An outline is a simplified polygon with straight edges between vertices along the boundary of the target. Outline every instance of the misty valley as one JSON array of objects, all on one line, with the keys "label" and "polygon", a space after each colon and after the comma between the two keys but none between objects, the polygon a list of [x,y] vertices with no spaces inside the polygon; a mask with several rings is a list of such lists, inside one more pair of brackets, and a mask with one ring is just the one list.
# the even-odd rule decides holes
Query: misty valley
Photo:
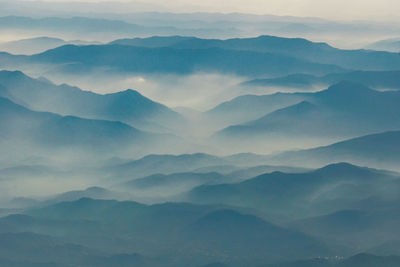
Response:
[{"label": "misty valley", "polygon": [[[314,18],[242,14],[196,13],[101,13],[40,13],[37,9],[33,15],[0,11],[0,266],[11,267],[141,266],[146,267],[399,267],[400,261],[400,64],[399,26],[358,22],[333,21]],[[20,2],[27,7],[38,7],[32,3]],[[20,10],[9,2],[10,10]]]}]

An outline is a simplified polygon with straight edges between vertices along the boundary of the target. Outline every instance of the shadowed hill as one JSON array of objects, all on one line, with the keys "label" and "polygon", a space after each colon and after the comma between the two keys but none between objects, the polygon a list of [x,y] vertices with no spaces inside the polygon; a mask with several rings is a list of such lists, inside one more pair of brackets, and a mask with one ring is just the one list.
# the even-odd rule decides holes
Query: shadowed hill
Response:
[{"label": "shadowed hill", "polygon": [[152,101],[133,90],[128,90],[116,93],[102,95],[72,87],[65,84],[58,86],[48,82],[31,78],[18,71],[13,72],[5,71],[0,71],[0,84],[4,86],[0,91],[0,96],[7,97],[17,103],[38,111],[48,111],[64,115],[72,115],[95,119],[112,120],[124,122],[137,127],[149,128],[153,130],[163,128],[158,124],[164,124],[164,127],[169,127],[180,123],[184,123],[184,119],[180,115],[161,104]]}]

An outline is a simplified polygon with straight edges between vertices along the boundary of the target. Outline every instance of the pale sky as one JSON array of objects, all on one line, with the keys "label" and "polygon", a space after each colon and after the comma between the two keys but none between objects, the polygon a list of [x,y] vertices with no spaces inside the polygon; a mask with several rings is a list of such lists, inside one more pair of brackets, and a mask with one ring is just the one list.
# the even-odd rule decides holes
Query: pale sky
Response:
[{"label": "pale sky", "polygon": [[[398,20],[400,12],[400,0],[115,0],[42,0],[46,2],[62,2],[89,3],[107,2],[114,3],[117,10],[120,3],[123,3],[123,11],[129,12],[140,11],[158,11],[181,12],[221,12],[226,13],[235,12],[259,14],[287,15],[307,17],[320,17],[332,19],[357,20],[359,19],[378,20]],[[30,2],[41,2],[35,0]]]}]

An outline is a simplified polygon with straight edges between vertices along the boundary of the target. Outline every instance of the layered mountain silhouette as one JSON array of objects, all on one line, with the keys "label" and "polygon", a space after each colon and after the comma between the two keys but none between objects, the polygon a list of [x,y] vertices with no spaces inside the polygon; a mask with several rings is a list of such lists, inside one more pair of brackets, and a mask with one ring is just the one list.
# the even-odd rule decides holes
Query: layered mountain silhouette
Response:
[{"label": "layered mountain silhouette", "polygon": [[[130,180],[136,178],[141,178],[153,175],[175,175],[181,173],[191,173],[195,175],[197,173],[218,172],[228,174],[232,172],[232,166],[235,166],[235,170],[239,169],[243,169],[243,173],[247,173],[246,169],[250,167],[263,165],[270,170],[297,170],[294,168],[283,166],[265,166],[265,164],[271,157],[248,153],[238,154],[221,157],[203,153],[195,153],[193,154],[182,154],[178,155],[166,154],[151,154],[139,159],[115,164],[102,168],[102,171],[108,173],[114,177],[120,179],[126,179]],[[238,178],[238,175],[234,174],[232,176]]]},{"label": "layered mountain silhouette", "polygon": [[[292,56],[266,52],[258,52],[246,50],[232,50],[212,47],[208,48],[181,48],[169,47],[153,48],[130,46],[114,44],[110,45],[97,45],[81,46],[67,45],[50,50],[43,53],[30,56],[15,56],[5,53],[0,54],[3,66],[20,66],[26,64],[49,64],[57,66],[56,71],[71,73],[84,73],[97,68],[109,68],[113,71],[135,73],[161,73],[188,74],[196,72],[213,72],[253,76],[265,74],[274,75],[284,75],[301,72],[321,75],[333,72],[341,72],[344,68],[329,64],[316,63]],[[241,68],[244,64],[248,68]]]},{"label": "layered mountain silhouette", "polygon": [[[97,150],[105,152],[110,149],[110,153],[113,149],[132,148],[142,149],[150,142],[159,142],[162,135],[158,135],[144,132],[136,129],[124,123],[112,121],[87,119],[71,116],[61,116],[53,113],[33,111],[22,106],[16,104],[9,99],[0,97],[0,118],[2,126],[0,130],[2,138],[20,145],[31,145],[38,149],[45,148],[50,149],[69,148]],[[163,136],[166,141],[170,136]]]},{"label": "layered mountain silhouette", "polygon": [[[357,249],[366,251],[380,255],[390,255],[389,253],[397,253],[398,249],[398,240],[397,238],[399,231],[397,226],[400,219],[398,215],[399,210],[398,199],[398,195],[394,197],[388,185],[387,191],[389,196],[383,196],[380,198],[371,197],[361,201],[352,206],[353,209],[345,209],[326,215],[314,217],[292,222],[291,227],[298,230],[316,237],[329,243],[339,243],[344,246],[352,247]],[[399,180],[393,189],[397,191]],[[392,250],[389,249],[391,243]]]},{"label": "layered mountain silhouette", "polygon": [[[308,138],[313,137],[340,137],[345,138],[364,135],[370,133],[382,131],[396,130],[400,128],[398,117],[400,113],[399,107],[397,103],[400,98],[400,93],[396,91],[377,92],[357,83],[346,82],[342,82],[330,87],[326,90],[315,93],[277,95],[284,99],[286,95],[290,102],[294,97],[303,98],[299,103],[274,111],[256,120],[239,125],[228,127],[217,134],[217,136],[239,138],[248,138],[260,136],[272,136],[276,135],[281,136],[299,137],[303,136]],[[270,96],[260,97],[269,100],[278,97],[275,95]]]},{"label": "layered mountain silhouette", "polygon": [[285,38],[273,36],[261,36],[254,38],[238,38],[225,40],[192,38],[184,38],[170,37],[145,39],[117,40],[112,44],[122,44],[126,45],[154,47],[154,45],[161,47],[189,48],[193,49],[204,48],[219,48],[233,50],[243,50],[266,53],[277,53],[324,64],[333,64],[347,69],[370,70],[393,70],[398,69],[400,62],[397,54],[393,53],[364,50],[343,50],[332,47],[325,43],[316,43],[300,38]]},{"label": "layered mountain silhouette", "polygon": [[57,66],[56,72],[84,73],[97,68],[107,68],[120,72],[149,73],[164,73],[187,74],[195,72],[212,72],[236,74],[254,77],[267,76],[280,76],[299,73],[305,74],[322,75],[335,72],[343,72],[347,69],[377,71],[388,71],[397,70],[400,66],[400,60],[396,53],[383,52],[364,50],[340,50],[323,43],[314,43],[304,39],[294,39],[269,36],[261,36],[257,38],[220,40],[212,39],[182,38],[176,36],[169,40],[160,38],[154,38],[147,40],[132,40],[133,45],[127,45],[129,40],[116,41],[111,44],[82,46],[67,45],[46,51],[40,54],[29,56],[15,56],[5,53],[0,54],[3,67],[13,67],[28,64],[49,64]]},{"label": "layered mountain silhouette", "polygon": [[8,52],[14,54],[32,54],[44,52],[44,51],[68,44],[83,45],[94,44],[99,42],[92,42],[76,40],[70,41],[66,41],[59,38],[48,37],[42,36],[44,37],[38,37],[19,40],[6,42],[4,43],[0,43],[0,51]]},{"label": "layered mountain silhouette", "polygon": [[399,52],[400,50],[400,39],[398,38],[391,38],[393,39],[388,39],[379,41],[366,46],[367,49],[371,49],[376,50],[394,52]]},{"label": "layered mountain silhouette", "polygon": [[386,132],[368,135],[336,143],[330,145],[307,150],[303,150],[294,152],[288,152],[277,155],[273,161],[280,162],[284,161],[299,165],[300,161],[302,165],[322,164],[339,160],[343,160],[360,164],[367,164],[370,166],[398,169],[398,164],[400,161],[399,153],[400,135],[400,131],[390,131]]},{"label": "layered mountain silhouette", "polygon": [[[173,266],[181,264],[193,263],[197,265],[206,262],[226,261],[225,255],[229,255],[228,262],[234,263],[245,262],[252,264],[258,262],[279,260],[284,258],[293,259],[300,257],[303,253],[311,257],[318,255],[329,255],[329,250],[323,244],[312,238],[300,233],[277,226],[253,215],[246,215],[233,210],[223,209],[213,206],[202,206],[180,203],[168,203],[148,206],[133,202],[122,202],[102,200],[81,199],[73,202],[64,202],[38,209],[33,209],[27,212],[29,216],[13,215],[0,219],[0,230],[11,226],[18,232],[30,230],[37,234],[56,235],[58,239],[67,237],[76,244],[94,247],[94,250],[101,251],[106,250],[110,255],[123,248],[128,252],[138,248],[151,257],[158,257],[175,250],[171,245],[179,246],[182,250],[181,257],[169,263],[171,259],[164,259],[164,266]],[[119,243],[114,243],[104,242],[112,239]],[[100,228],[103,235],[98,236]],[[288,252],[287,247],[291,250],[296,252]]]},{"label": "layered mountain silhouette", "polygon": [[214,172],[215,173],[177,173],[168,175],[160,174],[156,174],[146,177],[132,180],[125,183],[121,185],[124,189],[130,188],[134,190],[145,191],[147,190],[163,193],[163,190],[166,194],[171,189],[175,194],[179,192],[184,192],[202,184],[215,184],[223,182],[227,180],[224,176],[218,173]]},{"label": "layered mountain silhouette", "polygon": [[53,33],[51,34],[60,33],[69,34],[73,33],[76,35],[87,36],[94,33],[109,34],[119,36],[127,34],[140,35],[149,34],[150,31],[154,34],[176,34],[179,32],[177,28],[173,27],[158,27],[144,26],[127,22],[120,20],[115,20],[98,18],[82,17],[77,16],[68,18],[58,17],[53,17],[35,18],[19,16],[5,16],[0,18],[1,29],[18,30],[24,29],[25,31],[29,30],[34,32]]},{"label": "layered mountain silhouette", "polygon": [[357,82],[374,89],[393,89],[397,90],[400,89],[400,82],[398,78],[400,74],[398,71],[352,71],[354,72],[338,73],[334,73],[323,76],[318,76],[303,74],[294,74],[282,77],[263,79],[255,79],[242,83],[242,85],[249,86],[285,87],[288,88],[306,89],[310,90],[316,87],[327,86],[343,81]]},{"label": "layered mountain silhouette", "polygon": [[61,240],[51,236],[38,234],[30,232],[19,232],[15,233],[0,233],[0,240],[1,245],[0,252],[0,265],[5,266],[21,267],[26,266],[32,267],[47,266],[67,267],[65,266],[123,266],[132,265],[139,266],[159,266],[158,261],[147,258],[137,253],[127,254],[111,254],[104,251],[100,251],[92,249],[86,247]]},{"label": "layered mountain silhouette", "polygon": [[[119,121],[141,128],[156,131],[167,131],[167,128],[177,124],[184,123],[184,119],[177,113],[163,105],[152,101],[134,90],[130,90],[104,95],[82,90],[76,87],[72,87],[65,84],[58,86],[46,81],[31,78],[18,71],[13,72],[5,71],[0,71],[0,84],[4,87],[0,89],[0,96],[6,97],[21,105],[23,105],[33,110],[54,112],[63,115],[69,115],[95,119]],[[161,122],[165,126],[160,126]]]},{"label": "layered mountain silhouette", "polygon": [[277,93],[270,95],[245,95],[237,97],[229,101],[224,102],[209,110],[204,114],[208,120],[217,122],[220,127],[228,126],[233,124],[242,123],[259,118],[264,115],[279,109],[296,104],[304,100],[304,96],[300,94]]},{"label": "layered mountain silhouette", "polygon": [[250,208],[255,208],[277,218],[284,216],[296,218],[309,215],[315,213],[340,210],[372,195],[385,196],[390,187],[398,187],[398,177],[385,172],[359,167],[345,163],[329,165],[311,172],[295,173],[288,173],[276,172],[264,174],[239,183],[199,186],[188,193],[187,198],[198,203],[207,203],[232,205]]},{"label": "layered mountain silhouette", "polygon": [[362,253],[353,256],[345,259],[324,259],[318,258],[314,259],[283,263],[278,264],[266,265],[266,267],[320,267],[387,267],[393,267],[398,266],[400,262],[400,258],[397,256],[377,256],[372,254]]}]

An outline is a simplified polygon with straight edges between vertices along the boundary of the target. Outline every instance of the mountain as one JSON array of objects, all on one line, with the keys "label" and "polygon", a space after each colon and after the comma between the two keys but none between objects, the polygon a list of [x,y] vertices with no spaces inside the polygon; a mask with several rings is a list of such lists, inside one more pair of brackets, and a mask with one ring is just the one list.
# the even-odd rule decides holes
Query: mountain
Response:
[{"label": "mountain", "polygon": [[[266,36],[251,38],[222,40],[214,39],[179,38],[175,36],[170,40],[157,38],[131,42],[147,46],[126,45],[128,41],[124,40],[122,45],[115,41],[113,44],[81,46],[68,45],[49,50],[43,53],[30,56],[13,56],[4,53],[0,54],[3,68],[22,67],[27,64],[50,64],[55,72],[84,73],[96,69],[108,68],[112,71],[134,73],[163,73],[186,74],[197,72],[213,72],[233,74],[252,77],[269,76],[281,76],[298,73],[318,75],[324,75],[331,73],[343,72],[347,69],[354,70],[377,71],[389,71],[398,70],[400,66],[400,60],[397,54],[393,53],[364,50],[341,50],[322,43],[313,43],[304,39],[295,39]],[[160,47],[159,43],[168,45]],[[174,44],[177,39],[182,41]],[[247,68],[241,68],[244,64]]]},{"label": "mountain", "polygon": [[[272,261],[282,259],[282,252],[289,257],[303,257],[315,253],[327,254],[327,250],[325,246],[317,241],[302,234],[276,226],[261,219],[255,216],[241,214],[231,210],[218,210],[208,214],[194,222],[185,229],[185,238],[189,239],[191,244],[210,251],[220,252],[224,251],[232,256],[226,262],[234,262],[237,256],[243,257],[243,254],[250,259],[261,262],[267,260]],[[282,247],[286,247],[289,250],[282,251]],[[321,247],[317,248],[318,244]]]},{"label": "mountain", "polygon": [[[196,187],[203,185],[212,185],[226,183],[232,183],[242,181],[259,175],[276,171],[298,172],[305,171],[304,169],[281,166],[267,166],[267,165],[251,167],[237,167],[233,170],[225,165],[217,165],[196,169],[191,172],[164,174],[155,174],[141,178],[137,178],[112,186],[117,190],[131,194],[137,200],[148,203],[153,203],[167,201],[174,201],[181,198],[182,195]],[[120,174],[113,174],[111,179],[122,179]],[[132,170],[132,176],[135,177],[135,172]],[[127,180],[130,174],[126,174]],[[116,193],[114,197],[118,196]]]},{"label": "mountain", "polygon": [[296,104],[305,98],[299,94],[293,94],[277,93],[270,95],[247,95],[239,96],[229,101],[222,103],[208,111],[204,114],[208,120],[211,120],[219,123],[220,127],[228,126],[234,124],[243,123],[257,118],[281,108]]},{"label": "mountain", "polygon": [[376,50],[393,52],[398,53],[400,50],[400,39],[398,38],[391,38],[393,39],[388,39],[379,41],[368,45],[369,46],[366,46],[367,49],[371,49]]},{"label": "mountain", "polygon": [[76,190],[63,193],[53,197],[48,200],[47,199],[47,203],[53,203],[69,201],[74,201],[78,200],[82,198],[103,199],[114,199],[118,197],[118,193],[99,187],[90,187],[83,190]]},{"label": "mountain", "polygon": [[[274,111],[256,120],[239,125],[230,126],[217,133],[217,137],[226,138],[226,137],[235,139],[239,138],[260,137],[261,141],[265,136],[280,137],[298,137],[311,138],[322,137],[326,138],[331,137],[337,140],[368,134],[373,132],[395,130],[400,128],[399,120],[397,119],[400,115],[400,109],[396,102],[400,100],[400,91],[389,91],[381,92],[370,89],[360,84],[349,82],[342,82],[330,87],[326,90],[315,93],[301,94],[299,96],[303,97],[303,101],[299,103]],[[293,97],[290,93],[288,97]]]},{"label": "mountain", "polygon": [[323,86],[327,86],[344,81],[349,81],[359,83],[374,89],[393,89],[397,90],[400,89],[400,83],[398,79],[400,72],[398,71],[352,71],[354,72],[338,73],[333,73],[322,76],[318,76],[303,74],[294,74],[282,77],[262,79],[255,79],[242,83],[242,85],[247,86],[276,87],[296,88],[312,90],[316,87],[319,88]]},{"label": "mountain", "polygon": [[[212,47],[208,48],[200,47],[179,48],[171,47],[152,48],[120,45],[114,45],[79,46],[67,45],[38,54],[27,57],[18,57],[2,54],[1,57],[5,62],[14,60],[14,64],[49,64],[58,66],[58,71],[75,72],[85,72],[98,68],[109,68],[114,71],[133,73],[161,73],[188,74],[196,72],[215,72],[251,76],[268,75],[282,75],[300,72],[304,73],[323,74],[342,71],[343,69],[333,65],[316,63],[291,56],[265,52],[259,52],[244,50],[231,50]],[[241,68],[244,64],[248,68]]]},{"label": "mountain", "polygon": [[362,254],[358,254],[348,258],[342,259],[326,259],[318,258],[314,259],[291,262],[276,264],[267,265],[264,267],[394,267],[400,265],[400,257],[396,256],[376,256],[371,254],[363,253]]},{"label": "mountain", "polygon": [[[352,207],[356,209],[351,209],[341,210],[330,214],[308,218],[302,220],[291,222],[289,227],[313,236],[330,244],[334,243],[353,248],[355,252],[360,251],[366,251],[374,253],[379,253],[379,255],[390,255],[396,251],[396,237],[400,233],[397,226],[400,220],[399,213],[400,207],[398,203],[398,193],[396,197],[369,198],[360,202]],[[375,204],[385,204],[383,208]],[[370,205],[363,205],[362,202],[368,202]],[[387,188],[388,193],[391,188]]]},{"label": "mountain", "polygon": [[46,37],[37,37],[35,38],[26,39],[20,40],[12,41],[4,43],[0,43],[0,51],[2,51],[14,54],[33,54],[43,52],[47,50],[55,48],[67,44],[64,40],[58,38]]},{"label": "mountain", "polygon": [[[252,265],[258,262],[271,262],[285,258],[294,259],[301,257],[314,257],[318,255],[330,255],[329,249],[318,241],[303,234],[277,226],[253,215],[248,215],[229,209],[222,209],[216,206],[203,206],[181,203],[169,203],[153,205],[145,205],[133,202],[120,202],[109,200],[100,200],[83,199],[73,202],[65,202],[37,209],[28,210],[28,215],[14,215],[6,217],[0,219],[0,230],[10,225],[17,231],[25,231],[30,229],[38,234],[54,235],[59,240],[67,239],[76,244],[99,251],[106,251],[110,254],[117,254],[119,250],[131,254],[135,251],[148,257],[163,259],[164,266],[190,266],[203,265],[211,262],[248,263]],[[98,230],[102,232],[101,236],[98,235]]]},{"label": "mountain", "polygon": [[[93,6],[82,13],[82,5],[75,14],[71,15],[51,13],[50,18],[48,10],[40,15],[32,17],[32,13],[26,13],[21,16],[10,16],[10,14],[15,14],[15,11],[5,11],[1,14],[0,21],[0,30],[7,32],[8,31],[20,32],[22,30],[31,36],[59,36],[65,39],[71,39],[104,40],[104,36],[108,40],[123,38],[127,36],[135,36],[146,37],[156,35],[168,36],[173,35],[217,36],[232,36],[240,33],[239,29],[231,26],[219,25],[211,25],[208,21],[199,25],[191,19],[185,19],[187,23],[179,23],[174,26],[173,19],[168,19],[164,22],[165,18],[160,18],[157,23],[155,17],[171,16],[173,13],[165,13],[151,12],[139,13],[135,12],[135,16],[119,14],[109,14],[105,16],[76,16],[77,13],[84,14],[93,13]],[[58,6],[50,9],[55,10],[63,10],[66,8]],[[10,8],[10,3],[7,3],[4,10]],[[24,10],[30,10],[35,7],[25,7]],[[109,7],[104,7],[106,11]],[[177,18],[180,15],[176,14]]]},{"label": "mountain", "polygon": [[112,255],[105,251],[94,250],[86,247],[63,241],[63,240],[46,235],[37,234],[30,232],[21,232],[19,233],[4,233],[0,234],[0,264],[3,266],[18,267],[29,266],[27,267],[52,266],[56,267],[77,266],[140,266],[144,267],[159,266],[158,262],[136,253],[128,254],[116,254]]},{"label": "mountain", "polygon": [[78,37],[94,37],[99,33],[108,35],[115,38],[119,38],[127,34],[136,35],[163,34],[177,34],[178,30],[174,27],[166,27],[162,26],[158,27],[145,26],[129,23],[122,20],[115,20],[98,18],[82,17],[48,17],[36,18],[17,16],[5,16],[0,18],[0,29],[14,30],[19,30],[32,31],[41,34],[61,34]]},{"label": "mountain", "polygon": [[110,44],[123,45],[127,45],[141,47],[156,48],[173,46],[180,43],[180,42],[190,40],[194,40],[198,39],[196,37],[176,36],[168,36],[170,37],[162,36],[151,36],[153,37],[143,38],[134,38],[130,39],[128,38],[115,40],[109,43]]},{"label": "mountain", "polygon": [[220,165],[226,164],[226,161],[218,157],[206,154],[199,153],[197,154],[169,155],[149,155],[137,160],[124,163],[109,167],[105,171],[110,173],[115,177],[126,178],[124,179],[140,178],[146,176],[157,174],[162,174],[167,175],[182,172],[189,172],[202,167]]},{"label": "mountain", "polygon": [[324,64],[331,64],[339,66],[346,69],[369,70],[397,70],[400,65],[400,60],[395,53],[371,51],[367,50],[343,50],[332,47],[325,43],[317,43],[301,38],[285,38],[273,36],[260,36],[253,38],[238,38],[223,40],[215,39],[183,38],[171,37],[172,40],[166,37],[161,42],[160,39],[147,40],[145,39],[140,41],[133,39],[130,43],[126,40],[112,42],[115,43],[131,44],[135,45],[139,44],[149,46],[149,43],[159,46],[179,48],[182,49],[217,48],[233,50],[250,51],[262,53],[276,53],[309,61]]},{"label": "mountain", "polygon": [[136,179],[123,183],[122,186],[124,189],[130,188],[142,191],[151,190],[161,191],[171,189],[176,189],[178,188],[184,191],[191,189],[199,185],[206,184],[215,184],[224,181],[224,176],[218,173],[176,173],[168,175],[160,174],[156,174],[142,178]]},{"label": "mountain", "polygon": [[290,218],[303,217],[309,214],[321,214],[340,210],[372,195],[379,196],[388,196],[390,187],[397,188],[398,184],[396,181],[397,177],[384,172],[355,166],[345,163],[329,165],[311,172],[293,173],[276,172],[264,174],[239,183],[212,185],[203,185],[195,188],[187,194],[186,198],[190,201],[197,203],[220,204],[231,205],[257,209],[278,220]]},{"label": "mountain", "polygon": [[9,260],[10,261],[21,262],[20,265],[25,261],[33,265],[33,263],[41,264],[51,266],[67,266],[70,264],[74,265],[80,262],[90,255],[95,256],[100,255],[100,253],[75,244],[70,244],[49,236],[25,232],[20,233],[4,233],[0,234],[0,258]]},{"label": "mountain", "polygon": [[98,42],[90,41],[74,40],[66,41],[62,39],[58,38],[50,37],[42,36],[44,37],[37,37],[6,42],[0,44],[0,51],[7,52],[13,54],[26,54],[30,55],[44,52],[44,51],[68,44],[80,45],[101,44]]},{"label": "mountain", "polygon": [[[67,85],[57,85],[41,80],[31,78],[20,72],[0,71],[0,84],[4,87],[0,89],[0,96],[7,97],[19,104],[38,111],[48,111],[64,115],[69,115],[95,119],[119,121],[141,128],[151,130],[166,131],[166,127],[183,123],[184,119],[177,113],[163,105],[152,101],[134,90],[130,90],[109,94],[102,95],[88,91],[84,91],[76,87],[72,87]],[[159,126],[163,124],[166,126]]]},{"label": "mountain", "polygon": [[[311,149],[292,152],[286,152],[275,156],[272,162],[290,162],[294,164],[302,162],[302,166],[316,164],[325,164],[330,162],[334,162],[338,160],[343,160],[360,164],[366,164],[380,168],[398,169],[398,165],[400,161],[400,152],[399,148],[400,142],[400,131],[390,131],[381,133],[368,135],[335,143],[331,145]],[[307,164],[305,160],[312,164]]]},{"label": "mountain", "polygon": [[[117,179],[121,180],[123,179],[130,180],[134,178],[142,178],[148,176],[157,174],[168,175],[174,175],[178,173],[193,173],[218,172],[215,168],[220,169],[225,169],[224,166],[234,166],[237,168],[248,168],[254,166],[264,165],[270,158],[270,157],[248,153],[239,154],[222,157],[201,153],[196,153],[194,154],[182,154],[178,155],[164,154],[152,154],[136,160],[115,164],[101,169],[101,171],[109,174]],[[285,168],[282,166],[270,166],[270,168],[275,170]]]},{"label": "mountain", "polygon": [[0,130],[0,135],[5,139],[20,145],[30,145],[35,147],[41,151],[41,148],[50,149],[70,148],[83,149],[89,149],[95,151],[111,152],[115,149],[127,149],[136,147],[141,150],[149,141],[156,141],[159,136],[141,131],[120,122],[86,119],[70,116],[61,116],[53,113],[33,111],[16,104],[5,98],[0,98],[0,119],[2,126]]}]

